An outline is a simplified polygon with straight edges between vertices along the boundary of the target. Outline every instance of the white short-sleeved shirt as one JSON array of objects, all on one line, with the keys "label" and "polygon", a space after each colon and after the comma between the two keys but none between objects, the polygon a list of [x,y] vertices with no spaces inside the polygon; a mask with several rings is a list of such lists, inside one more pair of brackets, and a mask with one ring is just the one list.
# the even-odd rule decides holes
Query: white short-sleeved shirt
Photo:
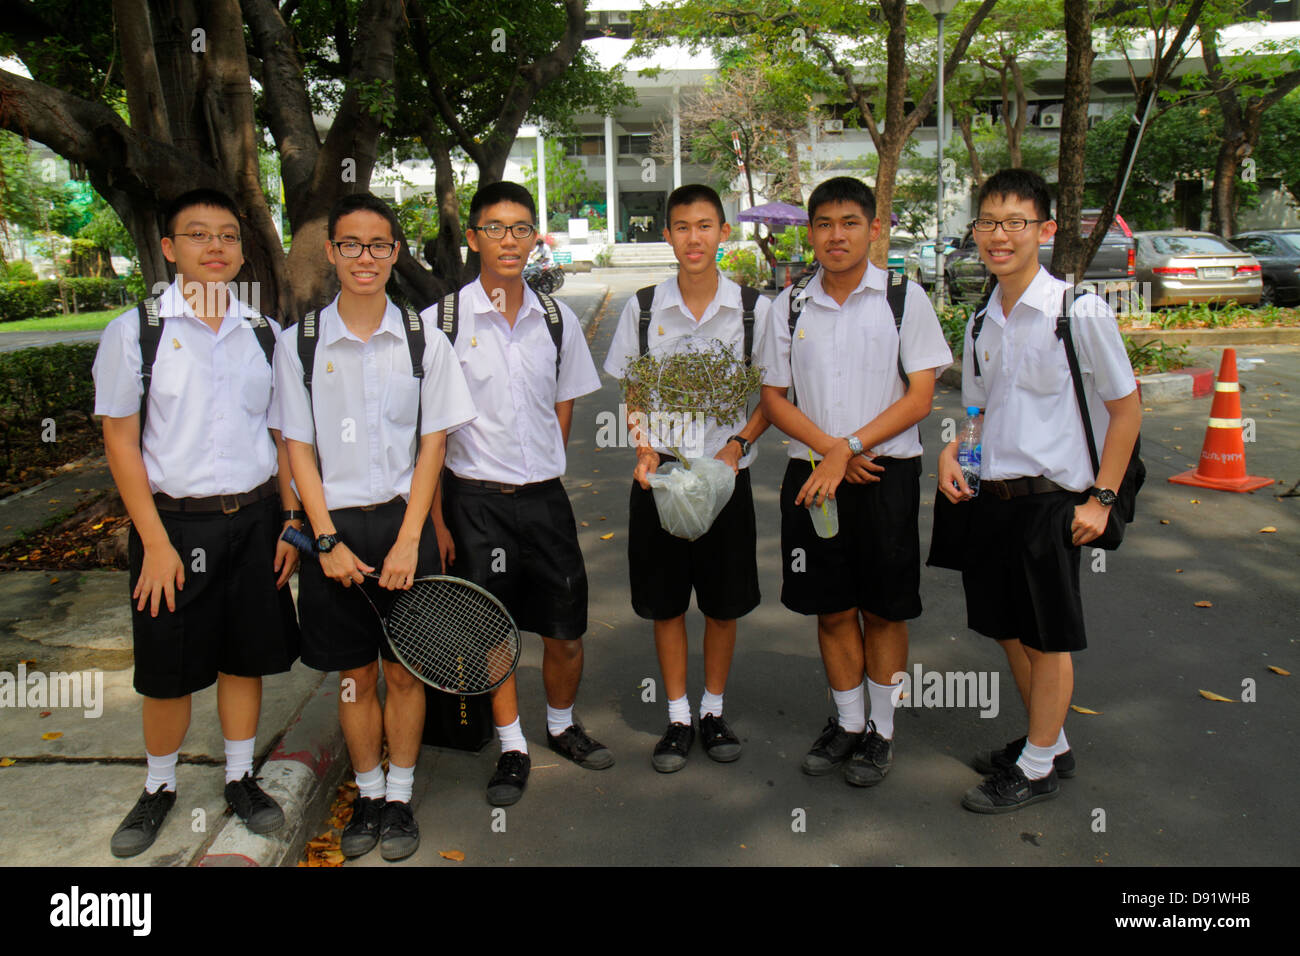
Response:
[{"label": "white short-sleeved shirt", "polygon": [[[1094,475],[1064,345],[1056,336],[1056,321],[1067,284],[1041,268],[1008,315],[1003,315],[1000,286],[992,294],[978,341],[971,343],[972,322],[968,323],[963,361],[963,405],[985,408],[982,436],[981,478],[1002,479],[1041,475],[1070,490],[1082,491],[1094,485]],[[1071,311],[1071,329],[1078,356],[1099,456],[1102,451],[1110,417],[1103,403],[1128,396],[1137,386],[1113,312],[1100,296],[1086,295],[1075,299]],[[972,357],[978,349],[981,374],[977,379]]]},{"label": "white short-sleeved shirt", "polygon": [[[740,285],[720,275],[717,292],[698,322],[684,303],[676,276],[655,287],[647,340],[650,353],[671,350],[685,338],[720,342],[731,347],[737,358],[744,358],[743,308]],[[640,305],[634,294],[624,306],[604,364],[605,373],[621,379],[628,363],[638,358]],[[689,458],[715,456],[747,423],[747,415],[730,422],[719,422],[711,417],[705,418],[703,429],[687,428],[680,432],[685,444],[678,449]],[[766,332],[771,302],[760,294],[755,306],[752,350],[753,361],[757,364],[762,338]],[[757,455],[756,446],[738,462],[741,467],[747,467]],[[657,451],[671,453],[652,433],[652,445]]]},{"label": "white short-sleeved shirt", "polygon": [[475,409],[462,374],[444,335],[426,324],[422,387],[413,376],[402,311],[389,300],[379,328],[364,342],[348,329],[339,314],[337,298],[318,315],[318,336],[310,401],[304,384],[298,346],[299,325],[288,329],[276,345],[275,369],[278,419],[284,438],[316,445],[328,510],[384,503],[397,496],[409,497],[416,447],[417,402],[422,434],[454,430],[475,418]]},{"label": "white short-sleeved shirt", "polygon": [[[896,327],[886,296],[888,273],[869,262],[861,281],[841,306],[822,287],[820,271],[805,288],[792,350],[788,320],[791,286],[778,296],[769,313],[769,327],[756,362],[764,368],[763,385],[788,388],[793,380],[798,408],[823,431],[832,436],[846,436],[860,429],[905,395],[906,390],[898,372],[899,348],[906,373],[934,369],[936,376],[953,361],[933,306],[914,284],[909,284],[900,331]],[[923,453],[918,426],[913,426],[867,450],[882,457],[911,458]],[[809,447],[792,438],[789,447],[790,458],[808,459]]]},{"label": "white short-sleeved shirt", "polygon": [[[562,477],[566,468],[565,444],[554,405],[599,390],[600,381],[577,317],[569,307],[555,299],[562,320],[561,363],[557,381],[555,348],[543,307],[534,292],[525,285],[524,300],[512,328],[476,279],[460,290],[457,338],[454,347],[478,413],[477,419],[448,438],[447,468],[460,477],[519,485]],[[438,328],[439,302],[421,313],[431,330]]]},{"label": "white short-sleeved shirt", "polygon": [[[276,450],[268,429],[268,414],[273,398],[273,373],[248,319],[259,313],[231,294],[221,325],[215,332],[194,314],[176,281],[159,298],[159,316],[165,320],[152,374],[142,448],[150,489],[176,498],[203,497],[247,492],[266,482],[277,470]],[[116,317],[103,332],[93,368],[96,414],[119,419],[139,413],[143,391],[138,310],[134,308]],[[280,326],[268,320],[277,336]]]}]

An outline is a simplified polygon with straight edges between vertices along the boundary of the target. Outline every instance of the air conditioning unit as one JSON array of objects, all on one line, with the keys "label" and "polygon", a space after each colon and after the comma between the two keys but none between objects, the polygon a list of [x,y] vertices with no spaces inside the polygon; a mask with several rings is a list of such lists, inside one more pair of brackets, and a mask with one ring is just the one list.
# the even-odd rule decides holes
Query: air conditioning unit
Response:
[{"label": "air conditioning unit", "polygon": [[1040,117],[1040,127],[1045,128],[1059,128],[1061,123],[1061,114],[1058,112],[1043,112]]},{"label": "air conditioning unit", "polygon": [[823,132],[830,133],[842,133],[844,130],[844,122],[840,119],[828,119],[823,121],[822,126]]}]

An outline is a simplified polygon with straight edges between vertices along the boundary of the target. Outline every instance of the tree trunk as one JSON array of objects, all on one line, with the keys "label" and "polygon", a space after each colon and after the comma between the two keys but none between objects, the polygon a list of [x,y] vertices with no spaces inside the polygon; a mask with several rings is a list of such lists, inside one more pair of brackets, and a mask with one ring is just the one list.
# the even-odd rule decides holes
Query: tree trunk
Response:
[{"label": "tree trunk", "polygon": [[438,216],[438,231],[436,237],[425,246],[424,253],[436,279],[453,290],[468,281],[460,251],[463,240],[455,176],[450,154],[450,143],[429,133],[421,138],[435,166],[435,188]]},{"label": "tree trunk", "polygon": [[1084,276],[1091,254],[1081,233],[1081,215],[1084,185],[1084,146],[1087,130],[1087,111],[1091,88],[1091,70],[1094,54],[1092,43],[1092,0],[1065,0],[1064,10],[1067,50],[1058,164],[1058,200],[1056,214],[1057,228],[1050,271],[1058,277]]}]

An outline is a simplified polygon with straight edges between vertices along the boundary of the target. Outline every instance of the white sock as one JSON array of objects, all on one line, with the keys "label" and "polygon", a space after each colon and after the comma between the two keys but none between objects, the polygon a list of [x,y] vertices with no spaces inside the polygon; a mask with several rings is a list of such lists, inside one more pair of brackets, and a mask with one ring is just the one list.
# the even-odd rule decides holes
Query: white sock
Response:
[{"label": "white sock", "polygon": [[691,716],[689,700],[687,694],[683,694],[680,698],[668,702],[669,719],[671,723],[675,723],[687,726],[691,725]]},{"label": "white sock", "polygon": [[229,783],[241,780],[245,774],[251,773],[255,748],[255,737],[251,737],[246,740],[231,740],[224,737],[225,757],[225,782]]},{"label": "white sock", "polygon": [[572,713],[573,709],[572,705],[563,709],[553,708],[547,703],[547,723],[548,731],[551,736],[558,736],[574,724]]},{"label": "white sock", "polygon": [[709,692],[706,687],[701,699],[699,715],[702,720],[705,715],[711,714],[720,718],[723,714],[723,695],[719,694],[715,695]]},{"label": "white sock", "polygon": [[378,800],[385,798],[385,780],[381,764],[376,766],[367,772],[355,774],[360,797]]},{"label": "white sock", "polygon": [[897,685],[881,685],[874,682],[868,677],[866,682],[870,701],[870,718],[875,727],[876,732],[886,740],[892,739],[894,732],[894,711],[893,696]]},{"label": "white sock", "polygon": [[148,770],[144,789],[151,794],[164,787],[172,792],[176,792],[176,766],[180,749],[170,754],[159,756],[146,753]]},{"label": "white sock", "polygon": [[838,713],[838,723],[846,732],[857,733],[864,731],[866,727],[864,691],[864,685],[860,684],[854,688],[843,692],[832,689],[832,694]]},{"label": "white sock", "polygon": [[390,761],[386,782],[385,797],[386,802],[410,802],[413,786],[415,766],[401,767]]},{"label": "white sock", "polygon": [[1017,764],[1028,779],[1033,780],[1043,779],[1051,773],[1053,768],[1054,745],[1043,747],[1038,747],[1027,741],[1018,760]]},{"label": "white sock", "polygon": [[502,753],[510,751],[517,751],[527,754],[528,750],[527,744],[521,728],[521,719],[517,717],[510,725],[496,727]]},{"label": "white sock", "polygon": [[1054,755],[1059,755],[1068,752],[1070,749],[1063,727],[1053,748]]}]

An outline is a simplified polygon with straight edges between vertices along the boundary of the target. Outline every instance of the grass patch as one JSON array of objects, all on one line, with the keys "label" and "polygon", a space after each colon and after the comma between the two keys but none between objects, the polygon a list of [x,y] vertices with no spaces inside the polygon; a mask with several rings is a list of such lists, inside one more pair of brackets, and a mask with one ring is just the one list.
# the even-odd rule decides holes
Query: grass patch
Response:
[{"label": "grass patch", "polygon": [[[1224,305],[1199,304],[1165,308],[1152,311],[1149,316],[1149,328],[1160,330],[1183,329],[1251,328],[1300,327],[1300,309],[1271,306],[1263,307],[1246,307],[1231,302]],[[1121,322],[1132,322],[1132,316],[1121,317]]]},{"label": "grass patch", "polygon": [[0,333],[9,332],[69,331],[102,330],[112,320],[124,312],[125,308],[116,308],[111,310],[88,312],[56,316],[24,319],[0,323]]}]

